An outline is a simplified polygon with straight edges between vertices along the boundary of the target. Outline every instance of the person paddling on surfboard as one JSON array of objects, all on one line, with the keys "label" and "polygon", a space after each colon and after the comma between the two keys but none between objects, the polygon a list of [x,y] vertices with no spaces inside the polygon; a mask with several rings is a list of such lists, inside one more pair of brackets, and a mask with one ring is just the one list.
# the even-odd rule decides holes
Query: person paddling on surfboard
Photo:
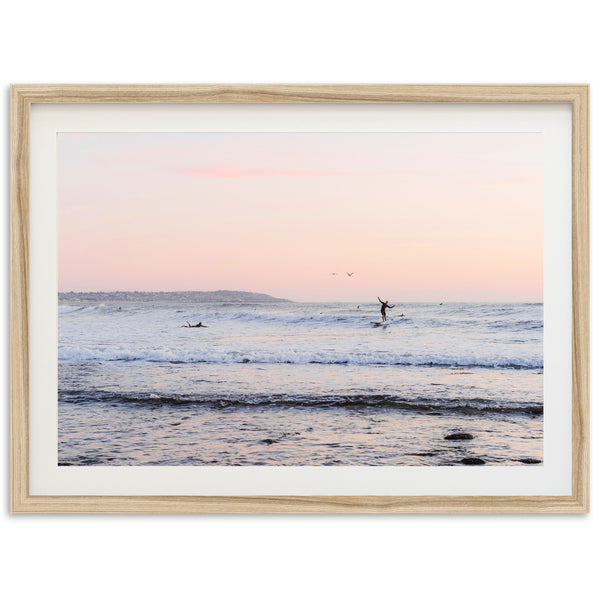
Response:
[{"label": "person paddling on surfboard", "polygon": [[388,300],[384,301],[386,302],[382,301],[379,297],[377,297],[381,304],[381,310],[382,320],[384,323],[387,319],[386,313],[386,309],[395,307],[395,305],[390,305]]},{"label": "person paddling on surfboard", "polygon": [[188,322],[190,321],[186,321],[187,325],[182,325],[181,327],[193,328],[197,328],[202,327],[207,328],[207,326],[204,326],[201,321],[196,325],[192,325]]}]

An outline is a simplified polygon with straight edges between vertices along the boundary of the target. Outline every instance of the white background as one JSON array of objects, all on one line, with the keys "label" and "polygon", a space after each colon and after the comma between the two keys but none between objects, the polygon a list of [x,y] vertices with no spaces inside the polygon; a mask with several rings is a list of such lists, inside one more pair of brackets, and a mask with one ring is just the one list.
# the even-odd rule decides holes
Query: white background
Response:
[{"label": "white background", "polygon": [[[561,598],[594,597],[600,586],[597,573],[600,518],[594,476],[597,472],[597,443],[592,446],[592,514],[585,516],[256,516],[9,516],[8,400],[8,344],[4,344],[5,422],[1,447],[4,489],[1,518],[0,590],[8,598],[261,598],[503,598]],[[2,175],[8,208],[9,172],[9,83],[138,83],[247,82],[332,83],[592,83],[592,145],[596,140],[599,97],[595,92],[600,79],[596,56],[599,50],[595,4],[589,0],[554,3],[525,0],[488,3],[475,0],[391,2],[312,1],[168,2],[109,0],[101,2],[12,0],[2,8],[3,30],[0,39],[3,114]],[[8,340],[8,210],[4,208],[3,255],[5,293],[0,296],[5,317],[2,326]],[[598,327],[592,311],[592,371],[599,366],[595,352]],[[592,238],[599,229],[592,197]],[[599,425],[592,410],[592,438],[598,439]],[[596,298],[596,276],[592,268],[592,307]],[[592,243],[592,263],[598,263],[597,244]],[[592,406],[598,394],[592,377]]]}]

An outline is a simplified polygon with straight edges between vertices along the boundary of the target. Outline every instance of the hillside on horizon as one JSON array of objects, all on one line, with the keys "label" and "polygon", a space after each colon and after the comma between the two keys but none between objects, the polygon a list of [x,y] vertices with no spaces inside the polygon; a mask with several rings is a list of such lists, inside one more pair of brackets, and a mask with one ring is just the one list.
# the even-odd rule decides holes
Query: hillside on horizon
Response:
[{"label": "hillside on horizon", "polygon": [[234,303],[239,302],[292,302],[291,300],[275,297],[262,293],[228,290],[217,290],[215,291],[177,291],[173,292],[125,291],[103,292],[59,292],[58,297],[59,301],[118,301],[122,302],[133,301],[141,302],[146,301],[210,302]]}]

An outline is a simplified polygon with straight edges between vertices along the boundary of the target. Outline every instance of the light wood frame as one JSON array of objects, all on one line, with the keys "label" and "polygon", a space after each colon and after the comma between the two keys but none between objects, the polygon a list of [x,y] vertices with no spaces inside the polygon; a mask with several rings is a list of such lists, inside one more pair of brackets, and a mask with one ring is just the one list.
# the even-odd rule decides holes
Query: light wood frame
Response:
[{"label": "light wood frame", "polygon": [[[577,513],[589,511],[589,135],[589,89],[587,85],[12,85],[11,90],[11,452],[11,511],[18,513],[91,512],[252,513],[461,513],[510,513],[527,512],[550,513]],[[29,190],[30,110],[32,103],[91,103],[99,103],[258,103],[374,103],[391,102],[514,103],[570,103],[572,111],[572,491],[570,496],[216,496],[36,496],[29,493]]]}]

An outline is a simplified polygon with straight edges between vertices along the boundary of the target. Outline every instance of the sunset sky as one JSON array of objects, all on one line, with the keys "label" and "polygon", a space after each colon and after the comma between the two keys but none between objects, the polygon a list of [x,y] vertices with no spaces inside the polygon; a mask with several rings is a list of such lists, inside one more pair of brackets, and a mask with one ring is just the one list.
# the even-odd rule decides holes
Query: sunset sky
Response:
[{"label": "sunset sky", "polygon": [[58,135],[58,187],[59,291],[172,290],[238,290],[260,292],[299,301],[376,301],[376,296],[393,301],[542,301],[543,252],[543,135],[532,133],[226,133],[63,133]]}]

